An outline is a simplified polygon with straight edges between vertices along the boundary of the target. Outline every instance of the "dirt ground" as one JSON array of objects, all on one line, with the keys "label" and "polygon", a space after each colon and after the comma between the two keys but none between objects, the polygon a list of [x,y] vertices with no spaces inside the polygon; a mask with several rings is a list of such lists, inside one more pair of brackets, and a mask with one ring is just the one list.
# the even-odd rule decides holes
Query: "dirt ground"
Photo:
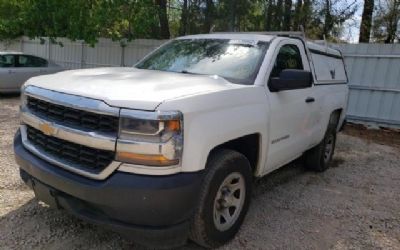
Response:
[{"label": "dirt ground", "polygon": [[[400,249],[400,142],[400,134],[395,131],[367,131],[355,125],[347,127],[344,133],[339,134],[333,167],[323,173],[308,172],[299,164],[291,164],[257,181],[255,185],[252,203],[244,224],[238,235],[222,249]],[[61,211],[51,209],[35,200],[32,192],[20,180],[17,166],[14,161],[12,146],[13,135],[18,126],[18,106],[19,98],[15,96],[0,96],[0,249],[139,249],[135,244],[121,239],[117,234],[96,226],[81,221]],[[199,249],[192,242],[181,249]]]},{"label": "dirt ground", "polygon": [[374,127],[373,128],[369,128],[365,126],[357,124],[353,124],[349,123],[345,128],[344,133],[348,135],[359,137],[363,139],[369,143],[375,143],[383,145],[387,145],[400,148],[400,129],[382,128],[378,129]]}]

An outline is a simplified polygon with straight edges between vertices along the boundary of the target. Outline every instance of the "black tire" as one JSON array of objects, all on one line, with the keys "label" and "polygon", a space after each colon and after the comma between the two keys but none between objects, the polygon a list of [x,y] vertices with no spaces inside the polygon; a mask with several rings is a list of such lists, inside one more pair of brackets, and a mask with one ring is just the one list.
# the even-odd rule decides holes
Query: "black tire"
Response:
[{"label": "black tire", "polygon": [[[224,244],[233,238],[238,231],[245,217],[250,203],[252,182],[252,173],[250,164],[247,158],[243,155],[235,151],[226,149],[222,149],[212,153],[207,163],[206,174],[204,179],[202,188],[200,193],[199,202],[192,220],[190,231],[190,239],[202,246],[208,248],[214,248]],[[220,204],[216,199],[217,195],[222,193],[220,191],[223,183],[232,176],[239,176],[237,182],[243,176],[245,191],[239,191],[239,196],[244,194],[244,200],[237,214],[233,224],[223,231],[217,228],[219,223],[219,227],[224,226],[222,217],[215,222],[214,215],[226,208],[220,208],[216,209],[216,204]],[[235,185],[235,180],[229,184]],[[243,187],[243,183],[240,181],[241,187]],[[230,195],[238,194],[235,192]],[[225,200],[223,199],[218,199],[218,201]],[[229,207],[228,210],[233,207]]]},{"label": "black tire", "polygon": [[[305,154],[305,167],[313,171],[322,172],[328,169],[330,165],[334,153],[336,142],[336,133],[338,121],[338,116],[333,113],[329,122],[327,130],[323,139],[318,145],[309,150]],[[329,149],[329,154],[328,152]]]}]

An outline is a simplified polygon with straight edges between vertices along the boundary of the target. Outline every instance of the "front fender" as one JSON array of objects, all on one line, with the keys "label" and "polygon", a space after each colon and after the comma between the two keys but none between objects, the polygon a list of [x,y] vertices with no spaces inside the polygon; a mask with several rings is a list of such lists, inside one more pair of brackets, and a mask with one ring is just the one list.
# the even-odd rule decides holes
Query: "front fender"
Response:
[{"label": "front fender", "polygon": [[220,145],[231,140],[247,135],[256,133],[260,134],[260,144],[258,164],[256,171],[256,175],[261,172],[264,165],[267,149],[267,137],[269,110],[264,88],[255,86],[245,86],[242,88],[238,88],[198,95],[179,99],[166,102],[160,105],[159,110],[180,110],[184,115],[184,145],[182,163],[182,172],[189,172],[198,171],[205,168],[208,156],[211,150]]}]

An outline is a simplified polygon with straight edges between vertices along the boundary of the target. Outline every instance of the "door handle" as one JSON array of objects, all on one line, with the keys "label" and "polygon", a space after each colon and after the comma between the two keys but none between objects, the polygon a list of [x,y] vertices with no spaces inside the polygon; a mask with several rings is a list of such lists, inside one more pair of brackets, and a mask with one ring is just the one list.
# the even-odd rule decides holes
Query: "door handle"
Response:
[{"label": "door handle", "polygon": [[315,101],[315,98],[313,97],[307,97],[305,101],[306,103],[310,103]]}]

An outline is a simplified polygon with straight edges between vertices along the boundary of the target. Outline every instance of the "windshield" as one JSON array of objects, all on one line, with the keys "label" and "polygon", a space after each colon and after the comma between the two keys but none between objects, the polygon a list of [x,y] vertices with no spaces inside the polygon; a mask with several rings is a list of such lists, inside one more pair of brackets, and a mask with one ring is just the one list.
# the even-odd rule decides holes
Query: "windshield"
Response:
[{"label": "windshield", "polygon": [[242,84],[253,84],[269,44],[261,41],[243,40],[215,39],[179,39],[166,44],[136,65],[136,68],[143,69],[195,74],[216,75],[223,77],[232,82]]}]

